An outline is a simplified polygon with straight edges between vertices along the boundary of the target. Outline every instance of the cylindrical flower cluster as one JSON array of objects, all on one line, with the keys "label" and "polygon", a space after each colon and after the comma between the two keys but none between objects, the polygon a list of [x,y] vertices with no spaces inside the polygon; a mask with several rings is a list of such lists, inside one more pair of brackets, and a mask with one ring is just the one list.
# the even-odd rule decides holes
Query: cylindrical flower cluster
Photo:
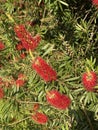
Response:
[{"label": "cylindrical flower cluster", "polygon": [[37,57],[34,61],[32,65],[32,68],[36,71],[38,75],[41,75],[39,76],[47,82],[48,81],[56,80],[57,78],[57,74],[55,70],[49,65],[47,64],[45,60],[40,57]]},{"label": "cylindrical flower cluster", "polygon": [[69,106],[71,102],[71,101],[69,97],[65,95],[60,93],[60,92],[56,90],[52,90],[48,92],[47,91],[46,98],[48,103],[58,109],[62,109],[63,110],[69,107]]},{"label": "cylindrical flower cluster", "polygon": [[87,72],[83,73],[82,78],[82,82],[84,86],[87,91],[93,91],[95,86],[97,85],[97,74],[95,72],[91,71],[89,72]]},{"label": "cylindrical flower cluster", "polygon": [[15,32],[17,36],[21,42],[24,49],[25,48],[27,50],[34,50],[38,45],[41,39],[42,38],[38,35],[33,38],[31,35],[26,29],[24,25],[16,25],[14,29]]},{"label": "cylindrical flower cluster", "polygon": [[5,46],[1,41],[0,43],[0,50],[2,50],[6,47]]},{"label": "cylindrical flower cluster", "polygon": [[1,100],[4,96],[4,92],[2,88],[0,88],[0,98]]},{"label": "cylindrical flower cluster", "polygon": [[39,124],[43,124],[47,123],[48,119],[48,118],[44,113],[38,112],[34,112],[36,113],[32,115],[32,119],[37,123]]},{"label": "cylindrical flower cluster", "polygon": [[20,87],[24,85],[25,83],[25,75],[23,74],[19,74],[18,77],[19,78],[15,81],[16,85],[16,86]]},{"label": "cylindrical flower cluster", "polygon": [[98,0],[92,0],[93,5],[94,5],[98,7]]}]

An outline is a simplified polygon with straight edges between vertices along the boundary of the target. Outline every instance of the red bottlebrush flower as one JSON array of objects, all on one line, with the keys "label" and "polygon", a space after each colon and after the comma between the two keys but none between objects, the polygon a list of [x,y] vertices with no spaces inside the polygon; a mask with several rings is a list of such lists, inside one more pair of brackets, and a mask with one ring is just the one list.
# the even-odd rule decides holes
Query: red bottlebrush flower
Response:
[{"label": "red bottlebrush flower", "polygon": [[41,39],[42,38],[38,35],[37,35],[33,37],[36,43],[39,43]]},{"label": "red bottlebrush flower", "polygon": [[61,96],[61,100],[60,109],[65,109],[69,107],[71,103],[71,101],[69,97],[63,94]]},{"label": "red bottlebrush flower", "polygon": [[39,104],[37,102],[35,105],[34,103],[33,110],[36,111],[39,109]]},{"label": "red bottlebrush flower", "polygon": [[17,44],[16,47],[17,50],[22,50],[23,48],[22,43],[21,42]]},{"label": "red bottlebrush flower", "polygon": [[82,82],[86,90],[90,91],[94,91],[93,90],[97,83],[97,76],[95,72],[91,71],[92,72],[85,72],[82,76]]},{"label": "red bottlebrush flower", "polygon": [[27,77],[22,73],[21,72],[18,76],[18,79],[25,79]]},{"label": "red bottlebrush flower", "polygon": [[25,80],[26,76],[22,73],[21,72],[18,76],[18,79],[16,81],[16,86],[19,86],[20,87],[24,85],[25,84]]},{"label": "red bottlebrush flower", "polygon": [[56,108],[64,110],[64,109],[68,108],[71,102],[70,98],[67,96],[58,92],[57,90],[52,90],[49,92],[47,92],[46,96],[47,102]]},{"label": "red bottlebrush flower", "polygon": [[0,50],[2,50],[6,47],[5,46],[1,41],[0,43]]},{"label": "red bottlebrush flower", "polygon": [[98,6],[98,0],[92,0],[93,5],[94,5]]},{"label": "red bottlebrush flower", "polygon": [[46,124],[48,120],[48,118],[45,114],[38,112],[36,112],[36,113],[32,115],[32,118],[36,123],[41,124]]},{"label": "red bottlebrush flower", "polygon": [[26,56],[26,54],[25,53],[21,53],[20,56],[23,60]]},{"label": "red bottlebrush flower", "polygon": [[20,87],[24,85],[25,81],[21,79],[17,79],[16,82],[16,86],[19,86]]},{"label": "red bottlebrush flower", "polygon": [[36,71],[39,76],[40,74],[40,77],[46,81],[50,81],[55,80],[57,79],[57,75],[56,71],[52,69],[52,67],[47,64],[45,60],[44,61],[41,57],[37,57],[33,63],[32,66],[32,68]]},{"label": "red bottlebrush flower", "polygon": [[27,50],[33,50],[37,47],[39,43],[41,38],[40,37],[39,35],[38,40],[34,39],[28,31],[26,30],[24,25],[17,25],[17,27],[16,25],[14,29],[17,36],[20,40],[22,44],[23,48],[25,48]]},{"label": "red bottlebrush flower", "polygon": [[0,98],[1,100],[4,96],[4,92],[2,88],[0,88]]}]

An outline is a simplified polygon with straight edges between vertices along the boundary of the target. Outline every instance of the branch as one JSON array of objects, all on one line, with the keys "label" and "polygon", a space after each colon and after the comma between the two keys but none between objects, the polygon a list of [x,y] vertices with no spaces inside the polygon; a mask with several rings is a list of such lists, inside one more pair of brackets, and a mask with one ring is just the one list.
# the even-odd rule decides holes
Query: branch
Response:
[{"label": "branch", "polygon": [[30,116],[29,116],[25,118],[12,123],[10,123],[6,126],[10,126],[18,124],[30,118]]}]

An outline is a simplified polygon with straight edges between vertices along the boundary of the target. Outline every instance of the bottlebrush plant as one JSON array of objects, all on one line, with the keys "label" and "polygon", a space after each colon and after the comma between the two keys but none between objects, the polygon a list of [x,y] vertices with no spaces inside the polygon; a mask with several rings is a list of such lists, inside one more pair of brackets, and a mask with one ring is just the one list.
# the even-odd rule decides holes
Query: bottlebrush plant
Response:
[{"label": "bottlebrush plant", "polygon": [[38,57],[33,61],[32,66],[32,67],[35,71],[36,69],[36,72],[46,81],[50,81],[58,79],[57,78],[57,74],[55,70],[50,66],[46,63],[47,62],[40,57]]},{"label": "bottlebrush plant", "polygon": [[[91,0],[49,0],[21,0],[17,1],[9,0],[0,0],[0,129],[5,130],[98,130],[98,54],[98,10]],[[87,67],[89,71],[85,71]]]},{"label": "bottlebrush plant", "polygon": [[45,114],[38,112],[36,112],[36,113],[32,115],[32,118],[36,123],[41,124],[46,124],[48,120],[48,118]]},{"label": "bottlebrush plant", "polygon": [[[34,50],[38,45],[40,41],[40,39],[41,39],[40,36],[38,35],[34,37],[31,36],[31,34],[26,29],[24,25],[15,25],[15,27],[14,30],[18,38],[19,38],[20,41],[21,41],[21,44],[20,45],[22,44],[23,48],[25,48],[26,50]],[[18,47],[18,50],[19,50],[19,47]],[[18,46],[19,46],[19,45]]]},{"label": "bottlebrush plant", "polygon": [[2,88],[0,88],[0,98],[1,100],[4,96],[4,93]]},{"label": "bottlebrush plant", "polygon": [[47,91],[46,98],[48,103],[58,109],[62,109],[63,110],[69,107],[69,106],[71,102],[70,98],[67,96],[63,94],[59,93],[60,92],[56,90],[52,90],[48,92]]},{"label": "bottlebrush plant", "polygon": [[98,6],[98,0],[92,0],[93,5],[94,5]]},{"label": "bottlebrush plant", "polygon": [[93,91],[95,86],[97,85],[97,74],[95,72],[91,71],[87,72],[85,72],[82,76],[82,81],[85,88],[89,91]]},{"label": "bottlebrush plant", "polygon": [[3,50],[5,47],[3,43],[1,41],[0,43],[0,50]]}]

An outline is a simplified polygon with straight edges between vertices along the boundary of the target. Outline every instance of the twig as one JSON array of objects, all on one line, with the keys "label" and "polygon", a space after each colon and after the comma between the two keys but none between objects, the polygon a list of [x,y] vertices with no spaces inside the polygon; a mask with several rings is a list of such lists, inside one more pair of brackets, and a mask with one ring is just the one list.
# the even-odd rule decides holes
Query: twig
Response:
[{"label": "twig", "polygon": [[[22,104],[36,104],[36,103],[46,105],[48,105],[44,103],[44,104],[42,102],[32,101],[27,101],[19,100],[15,98],[13,98],[13,99],[14,100],[19,103]],[[7,99],[12,100],[12,99],[12,98],[8,97],[4,98]]]},{"label": "twig", "polygon": [[[3,126],[1,127],[7,126],[11,126],[16,125],[30,118],[30,116],[27,117],[22,119],[12,123],[6,124],[2,124],[4,125],[0,124],[1,125]],[[0,128],[0,130],[1,130],[1,129]]]},{"label": "twig", "polygon": [[30,116],[29,116],[25,118],[12,123],[9,123],[8,126],[10,126],[18,124],[30,118]]}]

